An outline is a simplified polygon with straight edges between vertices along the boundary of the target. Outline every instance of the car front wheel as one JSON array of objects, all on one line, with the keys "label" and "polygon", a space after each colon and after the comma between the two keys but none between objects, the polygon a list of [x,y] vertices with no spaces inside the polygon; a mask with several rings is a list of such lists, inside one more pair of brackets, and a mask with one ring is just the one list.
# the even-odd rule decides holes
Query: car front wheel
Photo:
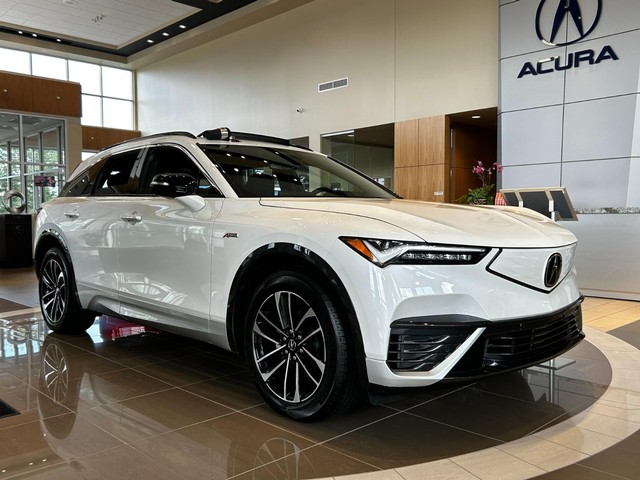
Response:
[{"label": "car front wheel", "polygon": [[245,338],[245,350],[260,393],[269,405],[282,414],[299,420],[310,421],[348,410],[358,401],[359,384],[354,379],[354,360],[348,347],[348,337],[339,306],[323,286],[300,273],[292,271],[271,275],[257,288],[249,309],[249,320]]},{"label": "car front wheel", "polygon": [[81,308],[77,299],[74,280],[70,264],[63,252],[58,248],[52,248],[46,252],[40,265],[38,278],[40,305],[45,322],[51,330],[61,333],[78,333],[86,330],[93,322],[95,318],[94,313]]}]

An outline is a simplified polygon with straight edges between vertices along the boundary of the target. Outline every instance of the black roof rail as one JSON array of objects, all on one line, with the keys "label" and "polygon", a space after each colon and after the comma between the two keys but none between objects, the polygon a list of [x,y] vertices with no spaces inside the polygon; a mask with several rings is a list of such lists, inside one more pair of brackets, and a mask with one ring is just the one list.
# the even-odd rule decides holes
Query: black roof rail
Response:
[{"label": "black roof rail", "polygon": [[133,138],[116,143],[103,148],[100,150],[102,151],[106,149],[125,144],[141,140],[152,139],[152,138],[168,136],[183,136],[195,139],[197,137],[190,132],[182,131],[170,131],[168,132],[164,132],[147,135]]},{"label": "black roof rail", "polygon": [[308,149],[307,147],[300,146],[293,144],[289,140],[282,138],[265,135],[242,132],[231,132],[229,128],[225,127],[220,127],[220,128],[204,131],[197,136],[200,138],[204,138],[210,140],[225,140],[234,141],[245,140],[289,146],[295,146],[299,148]]},{"label": "black roof rail", "polygon": [[265,135],[248,133],[242,132],[233,132],[231,135],[233,139],[242,140],[246,140],[259,142],[272,143],[282,145],[291,146],[291,142],[289,140],[277,137],[269,136]]}]

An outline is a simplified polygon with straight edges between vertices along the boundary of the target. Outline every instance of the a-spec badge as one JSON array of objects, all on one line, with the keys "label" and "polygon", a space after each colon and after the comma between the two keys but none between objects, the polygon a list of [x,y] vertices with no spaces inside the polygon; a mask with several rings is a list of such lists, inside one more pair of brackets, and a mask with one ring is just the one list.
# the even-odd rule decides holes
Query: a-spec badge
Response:
[{"label": "a-spec badge", "polygon": [[232,233],[228,232],[224,234],[222,238],[238,238],[238,233]]}]

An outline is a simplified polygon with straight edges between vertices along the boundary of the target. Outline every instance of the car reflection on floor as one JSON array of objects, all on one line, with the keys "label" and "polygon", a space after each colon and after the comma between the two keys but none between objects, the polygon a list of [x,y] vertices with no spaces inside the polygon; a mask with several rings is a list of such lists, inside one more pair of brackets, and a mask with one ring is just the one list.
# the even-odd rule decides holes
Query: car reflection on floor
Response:
[{"label": "car reflection on floor", "polygon": [[[456,384],[418,391],[384,406],[366,406],[348,415],[314,425],[304,425],[278,416],[263,404],[242,361],[233,355],[206,344],[103,315],[84,335],[62,336],[48,332],[39,317],[0,323],[3,348],[2,369],[21,380],[27,394],[33,394],[20,415],[2,421],[1,443],[0,476],[31,475],[45,471],[57,478],[102,478],[127,457],[140,468],[161,468],[167,478],[226,478],[244,473],[254,478],[295,479],[364,472],[401,465],[407,465],[465,453],[499,444],[525,435],[587,407],[604,389],[612,374],[599,364],[599,351],[585,343],[575,350],[579,360],[572,373],[561,375],[551,383],[548,373],[533,369],[496,376],[473,384]],[[20,417],[23,424],[5,428]],[[597,378],[602,385],[592,383]]]},{"label": "car reflection on floor", "polygon": [[[45,337],[38,355],[42,359],[37,384],[37,405],[40,421],[29,424],[33,429],[37,423],[41,431],[41,435],[28,435],[29,444],[22,444],[23,456],[11,455],[12,465],[2,463],[2,476],[41,470],[45,466],[57,469],[63,463],[85,473],[87,467],[82,459],[92,452],[87,443],[96,440],[96,429],[91,423],[101,424],[100,417],[112,426],[112,434],[123,440],[135,437],[142,439],[170,431],[174,425],[163,405],[139,403],[137,409],[133,408],[137,397],[114,375],[107,375],[103,361],[88,360],[89,349],[93,354],[112,353],[119,348],[126,350],[134,346],[144,347],[150,336],[157,336],[157,330],[103,315],[90,330],[90,334],[72,337],[50,334]],[[199,429],[184,429],[175,433],[169,442],[159,442],[156,450],[168,455],[177,448],[175,436],[181,436],[179,444],[190,445],[189,450],[214,453],[204,475],[225,478],[244,471],[265,466],[272,478],[298,478],[301,471],[308,473],[315,471],[303,451],[310,443],[273,427],[270,435],[257,434],[245,417],[238,425],[227,416],[232,410],[203,398],[200,406],[209,404],[209,410],[204,417],[222,418],[220,428],[213,425],[209,429],[205,446],[198,437]],[[37,325],[32,323],[12,329],[7,339],[14,344],[31,343],[30,335],[37,337],[42,334]],[[229,364],[222,366],[219,373],[223,376],[229,374]],[[108,442],[115,448],[120,442],[112,437]],[[167,383],[165,393],[174,390]]]}]

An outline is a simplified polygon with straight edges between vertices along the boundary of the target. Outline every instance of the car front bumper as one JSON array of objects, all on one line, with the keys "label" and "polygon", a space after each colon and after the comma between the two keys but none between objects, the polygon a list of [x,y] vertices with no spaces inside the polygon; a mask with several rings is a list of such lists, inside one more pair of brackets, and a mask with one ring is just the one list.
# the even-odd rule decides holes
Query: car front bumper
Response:
[{"label": "car front bumper", "polygon": [[433,317],[416,317],[397,320],[392,322],[387,361],[367,358],[367,369],[370,383],[388,387],[424,386],[443,380],[460,380],[474,378],[526,367],[544,362],[569,350],[583,339],[581,304],[581,299],[561,310],[545,315],[493,322],[466,316],[449,315]]}]

